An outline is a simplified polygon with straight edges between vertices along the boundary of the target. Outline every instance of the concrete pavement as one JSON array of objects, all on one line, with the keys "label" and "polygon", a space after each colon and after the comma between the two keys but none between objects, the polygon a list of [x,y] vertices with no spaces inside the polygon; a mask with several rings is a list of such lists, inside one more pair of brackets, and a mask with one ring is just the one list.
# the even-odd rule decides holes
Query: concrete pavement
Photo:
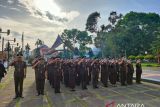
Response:
[{"label": "concrete pavement", "polygon": [[43,96],[36,96],[34,72],[31,68],[28,68],[27,77],[24,82],[24,98],[22,99],[13,100],[14,94],[14,83],[12,75],[14,70],[10,70],[7,76],[2,82],[2,84],[0,90],[0,107],[105,107],[108,103],[108,106],[111,102],[111,105],[107,107],[111,107],[112,103],[116,107],[116,105],[137,104],[142,104],[146,107],[159,107],[160,95],[160,86],[154,84],[143,82],[143,84],[139,84],[139,85],[135,84],[128,86],[123,87],[118,83],[118,87],[112,87],[110,84],[108,88],[103,87],[100,83],[100,88],[98,89],[93,89],[91,85],[89,87],[88,85],[88,90],[81,90],[81,88],[80,87],[76,87],[76,91],[71,93],[70,89],[64,87],[64,85],[61,85],[61,92],[63,92],[59,94],[55,94],[53,89],[49,86],[48,81],[46,81],[45,88],[45,95]]}]

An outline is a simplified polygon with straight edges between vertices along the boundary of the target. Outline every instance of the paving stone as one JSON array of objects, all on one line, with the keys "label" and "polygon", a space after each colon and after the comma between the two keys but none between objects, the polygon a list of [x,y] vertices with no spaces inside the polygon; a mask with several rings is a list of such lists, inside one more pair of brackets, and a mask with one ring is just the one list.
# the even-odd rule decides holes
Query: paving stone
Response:
[{"label": "paving stone", "polygon": [[158,91],[154,91],[150,90],[151,91],[145,91],[144,93],[154,96],[158,97],[159,99],[160,97],[160,91],[156,90]]},{"label": "paving stone", "polygon": [[[91,83],[88,87],[87,86],[88,90],[82,90],[80,85],[76,87],[76,91],[72,92],[69,88],[66,88],[62,83],[61,86],[61,92],[63,93],[57,94],[54,93],[54,89],[50,87],[50,86],[47,80],[45,86],[45,95],[43,96],[36,96],[36,91],[35,78],[34,80],[35,75],[34,71],[30,68],[28,68],[27,77],[24,81],[24,90],[23,92],[24,98],[22,99],[13,100],[14,94],[14,89],[13,72],[7,72],[9,73],[7,77],[11,79],[3,89],[0,89],[0,107],[105,107],[105,105],[111,103],[109,102],[114,102],[115,106],[119,104],[127,104],[129,103],[134,104],[138,103],[143,104],[145,104],[145,107],[159,107],[160,93],[160,88],[151,84],[146,84],[144,83],[139,85],[134,83],[133,85],[125,86],[121,86],[120,83],[117,83],[117,87],[113,87],[109,82],[109,87],[104,87],[100,82],[99,87],[99,89],[93,89]],[[5,78],[3,81],[4,82],[9,80]]]}]

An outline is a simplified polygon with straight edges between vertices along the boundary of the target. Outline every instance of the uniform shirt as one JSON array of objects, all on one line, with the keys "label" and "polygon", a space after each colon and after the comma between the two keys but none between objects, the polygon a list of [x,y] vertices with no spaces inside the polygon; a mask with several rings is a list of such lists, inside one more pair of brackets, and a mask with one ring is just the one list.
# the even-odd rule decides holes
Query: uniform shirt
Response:
[{"label": "uniform shirt", "polygon": [[136,71],[138,72],[142,72],[142,68],[140,63],[137,63],[136,66]]},{"label": "uniform shirt", "polygon": [[38,64],[37,67],[36,75],[37,79],[45,79],[45,78],[46,64],[44,63],[42,64]]},{"label": "uniform shirt", "polygon": [[16,61],[15,63],[14,61],[11,65],[12,67],[13,65],[15,69],[14,74],[15,77],[20,77],[24,78],[24,71],[26,68],[26,63],[23,61],[20,62]]}]

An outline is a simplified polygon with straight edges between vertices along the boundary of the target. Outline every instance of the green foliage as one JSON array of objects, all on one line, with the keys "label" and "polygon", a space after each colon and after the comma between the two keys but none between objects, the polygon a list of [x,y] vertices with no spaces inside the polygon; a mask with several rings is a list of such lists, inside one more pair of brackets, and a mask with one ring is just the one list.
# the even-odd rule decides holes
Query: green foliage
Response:
[{"label": "green foliage", "polygon": [[157,54],[155,55],[160,54],[160,26],[157,32],[157,36],[158,35],[155,41],[152,42],[151,47],[151,51],[154,53],[152,54]]},{"label": "green foliage", "polygon": [[[158,52],[159,52],[160,40],[158,39],[157,38],[159,34],[160,22],[160,17],[158,14],[154,13],[143,13],[131,12],[127,14],[120,20],[119,20],[115,26],[115,28],[108,32],[99,33],[95,39],[95,44],[97,47],[101,47],[102,46],[101,43],[105,44],[104,45],[103,50],[105,50],[105,56],[124,56],[125,54],[128,55],[135,55],[144,54],[145,51],[149,52],[147,53],[152,53],[151,49],[151,47],[153,48],[152,50],[158,50]],[[153,45],[150,44],[153,43]]]},{"label": "green foliage", "polygon": [[75,29],[69,30],[65,29],[62,34],[61,36],[63,41],[64,41],[66,47],[67,47],[72,51],[74,51],[76,47],[76,44],[79,44],[80,46],[80,51],[85,51],[89,49],[85,46],[88,44],[91,44],[92,42],[92,37],[89,35],[88,34],[86,31],[81,31],[77,29]]},{"label": "green foliage", "polygon": [[[148,62],[147,63],[143,63],[141,64],[143,68],[144,67],[160,67],[160,64]],[[134,64],[135,66],[135,63]]]},{"label": "green foliage", "polygon": [[88,16],[88,17],[86,25],[86,30],[91,32],[92,33],[97,32],[97,28],[98,18],[100,17],[100,13],[96,12],[92,13]]},{"label": "green foliage", "polygon": [[131,54],[128,58],[128,59],[135,60],[136,56],[132,55]]},{"label": "green foliage", "polygon": [[134,58],[137,59],[143,60],[144,58],[144,56],[143,55],[139,55]]},{"label": "green foliage", "polygon": [[153,60],[155,57],[152,55],[148,55],[144,56],[144,59]]}]

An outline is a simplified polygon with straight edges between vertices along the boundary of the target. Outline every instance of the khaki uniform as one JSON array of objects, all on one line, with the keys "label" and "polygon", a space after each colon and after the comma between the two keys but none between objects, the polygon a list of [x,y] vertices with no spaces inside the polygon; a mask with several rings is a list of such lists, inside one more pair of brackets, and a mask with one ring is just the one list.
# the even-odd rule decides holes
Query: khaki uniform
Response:
[{"label": "khaki uniform", "polygon": [[15,89],[16,97],[22,97],[23,89],[23,81],[25,77],[24,71],[25,72],[24,70],[26,69],[26,63],[23,61],[18,62],[17,60],[17,62],[13,62],[11,65],[12,67],[13,65],[15,69],[14,73],[14,77]]}]

